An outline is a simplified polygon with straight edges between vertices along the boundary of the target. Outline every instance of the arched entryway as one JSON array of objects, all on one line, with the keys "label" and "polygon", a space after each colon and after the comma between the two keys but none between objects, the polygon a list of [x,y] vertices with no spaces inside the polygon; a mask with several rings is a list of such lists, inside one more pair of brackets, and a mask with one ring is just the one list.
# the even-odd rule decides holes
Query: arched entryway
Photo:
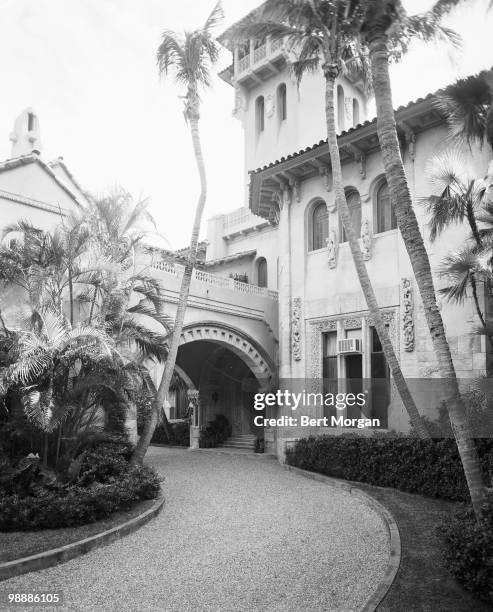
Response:
[{"label": "arched entryway", "polygon": [[177,366],[185,373],[191,382],[190,387],[198,390],[198,394],[194,394],[194,412],[192,420],[191,446],[197,447],[200,427],[205,425],[219,415],[225,415],[231,425],[233,436],[250,435],[261,436],[262,432],[254,423],[254,417],[259,414],[254,408],[254,393],[269,391],[275,383],[273,367],[267,355],[253,340],[238,330],[225,326],[204,323],[185,327],[183,331],[177,357]]}]

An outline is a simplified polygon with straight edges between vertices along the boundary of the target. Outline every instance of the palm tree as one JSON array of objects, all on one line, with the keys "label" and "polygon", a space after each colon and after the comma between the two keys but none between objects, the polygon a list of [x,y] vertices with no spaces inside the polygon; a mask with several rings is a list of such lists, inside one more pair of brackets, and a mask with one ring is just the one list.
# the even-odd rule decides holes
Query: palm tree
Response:
[{"label": "palm tree", "polygon": [[326,1],[314,0],[296,1],[266,0],[259,14],[253,16],[250,23],[243,23],[234,36],[240,40],[252,38],[262,39],[269,35],[275,40],[286,38],[288,44],[295,52],[298,58],[292,65],[292,70],[299,81],[305,72],[322,68],[325,81],[325,106],[327,137],[330,153],[336,205],[342,220],[360,284],[376,329],[397,390],[414,427],[420,437],[429,438],[429,433],[420,415],[403,374],[377,301],[363,257],[358,237],[353,226],[344,188],[335,121],[334,90],[336,78],[346,70],[358,73],[367,81],[367,67],[364,55],[359,47],[350,23],[344,19],[345,3],[337,0]]},{"label": "palm tree", "polygon": [[11,365],[4,371],[2,387],[6,389],[14,387],[19,390],[27,419],[45,434],[44,457],[44,465],[47,461],[47,435],[55,430],[67,415],[70,407],[61,397],[61,386],[56,383],[60,377],[66,379],[70,369],[79,367],[86,362],[94,363],[110,357],[113,343],[110,337],[101,329],[81,324],[72,327],[68,321],[56,311],[47,309],[40,311],[35,311],[31,317],[32,325],[31,329],[15,333],[15,338],[10,351]]},{"label": "palm tree", "polygon": [[200,98],[199,91],[201,87],[208,88],[211,84],[211,68],[219,57],[219,46],[211,34],[213,30],[223,17],[220,1],[214,8],[202,28],[189,32],[185,32],[184,37],[170,30],[164,30],[157,52],[157,61],[160,74],[166,75],[173,70],[178,84],[186,86],[186,94],[184,98],[184,117],[190,128],[194,153],[201,183],[201,190],[196,209],[187,261],[185,267],[181,285],[176,315],[163,374],[158,388],[157,399],[150,417],[147,421],[132,459],[132,463],[142,463],[157,423],[162,406],[168,394],[175,365],[179,342],[183,326],[193,270],[196,262],[198,241],[202,217],[207,194],[206,172],[202,152],[199,130],[200,108]]},{"label": "palm tree", "polygon": [[72,326],[74,322],[74,286],[89,270],[83,266],[82,260],[89,247],[90,233],[79,218],[71,216],[52,231],[44,231],[37,228],[28,221],[20,221],[4,228],[3,236],[13,233],[17,237],[9,246],[2,244],[0,248],[0,278],[4,283],[18,286],[27,292],[28,300],[32,309],[42,309],[48,306],[62,315],[64,304],[64,297],[67,291],[69,295],[69,316]]},{"label": "palm tree", "polygon": [[408,253],[424,307],[425,316],[442,376],[446,381],[446,403],[462,462],[476,516],[480,515],[482,502],[486,492],[476,448],[466,420],[466,411],[460,392],[450,349],[437,302],[431,267],[413,207],[413,203],[402,160],[394,113],[389,68],[390,56],[399,58],[406,50],[410,39],[416,37],[426,40],[440,38],[457,43],[457,38],[452,32],[440,26],[440,20],[458,1],[439,0],[429,12],[415,16],[408,16],[400,0],[353,0],[345,2],[347,8],[346,17],[361,34],[359,39],[368,46],[377,111],[377,129],[391,200],[395,210],[397,222]]},{"label": "palm tree", "polygon": [[[493,149],[493,79],[487,71],[458,80],[438,94],[436,104],[439,110],[447,117],[451,130],[451,135],[454,140],[466,143],[470,146],[474,141],[483,147],[485,142]],[[491,160],[488,168],[486,182],[487,186],[486,199],[493,204],[493,160]]]},{"label": "palm tree", "polygon": [[439,275],[447,277],[451,284],[439,291],[447,300],[462,304],[466,296],[467,287],[471,287],[476,310],[482,326],[486,327],[485,315],[479,302],[477,287],[478,281],[488,284],[491,274],[483,261],[484,244],[478,224],[478,213],[484,201],[486,188],[484,181],[462,176],[461,167],[463,163],[460,154],[456,149],[430,159],[427,172],[429,183],[437,189],[439,195],[433,195],[422,199],[429,215],[430,238],[432,242],[450,225],[467,221],[475,245],[466,244],[457,252],[448,256],[442,263]]}]

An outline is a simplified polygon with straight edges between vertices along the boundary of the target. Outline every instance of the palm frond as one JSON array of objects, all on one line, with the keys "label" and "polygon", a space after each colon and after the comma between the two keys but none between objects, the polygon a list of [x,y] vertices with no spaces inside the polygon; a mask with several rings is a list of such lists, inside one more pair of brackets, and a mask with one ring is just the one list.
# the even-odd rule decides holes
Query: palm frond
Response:
[{"label": "palm frond", "polygon": [[449,123],[452,137],[460,142],[465,142],[470,146],[475,140],[482,145],[487,135],[488,110],[493,103],[493,94],[489,85],[483,74],[479,74],[460,79],[439,93],[434,103],[436,107],[447,119]]}]

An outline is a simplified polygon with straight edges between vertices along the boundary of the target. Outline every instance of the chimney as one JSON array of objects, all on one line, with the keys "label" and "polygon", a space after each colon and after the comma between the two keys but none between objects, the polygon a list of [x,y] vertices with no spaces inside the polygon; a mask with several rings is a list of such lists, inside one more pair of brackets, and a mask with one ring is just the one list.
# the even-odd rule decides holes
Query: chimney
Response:
[{"label": "chimney", "polygon": [[27,108],[19,115],[15,121],[13,130],[10,137],[12,143],[11,154],[11,158],[27,155],[32,153],[41,154],[41,142],[38,116],[32,108]]}]

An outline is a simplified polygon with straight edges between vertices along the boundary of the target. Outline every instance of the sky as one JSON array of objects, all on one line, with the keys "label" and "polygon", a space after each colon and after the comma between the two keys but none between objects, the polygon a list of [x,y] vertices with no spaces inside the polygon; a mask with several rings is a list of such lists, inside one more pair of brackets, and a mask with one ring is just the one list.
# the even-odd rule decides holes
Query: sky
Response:
[{"label": "sky", "polygon": [[[39,116],[44,159],[49,160],[61,155],[79,182],[96,196],[119,185],[132,193],[136,199],[149,198],[151,211],[156,220],[163,246],[178,248],[187,245],[199,188],[189,133],[182,114],[182,93],[171,79],[160,79],[155,64],[155,52],[164,28],[179,31],[200,26],[212,8],[214,0],[49,0],[0,0],[0,160],[10,157],[10,134],[16,117],[27,107],[33,107]],[[483,2],[470,0],[464,8],[456,9],[446,22],[463,37],[461,52],[431,45],[415,44],[402,63],[391,69],[395,104],[402,104],[435,90],[459,77],[493,66],[493,46],[491,42],[493,11],[487,14]],[[209,189],[202,234],[205,235],[206,218],[244,206],[243,137],[240,122],[232,117],[234,96],[232,87],[215,77],[212,89],[203,96],[201,134],[208,175]],[[257,6],[261,0],[224,0],[225,19],[223,29]],[[410,12],[418,12],[431,6],[431,0],[408,0],[403,2]],[[224,50],[217,67],[218,71],[231,63],[230,54]]]}]

